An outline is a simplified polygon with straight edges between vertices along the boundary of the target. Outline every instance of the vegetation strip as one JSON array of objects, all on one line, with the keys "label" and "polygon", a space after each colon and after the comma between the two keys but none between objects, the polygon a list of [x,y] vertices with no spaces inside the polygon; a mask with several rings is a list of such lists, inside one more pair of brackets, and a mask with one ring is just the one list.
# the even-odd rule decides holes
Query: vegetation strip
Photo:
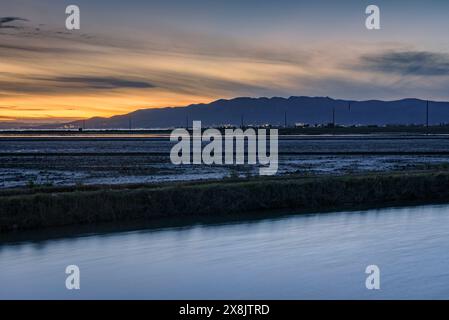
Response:
[{"label": "vegetation strip", "polygon": [[194,216],[220,216],[242,214],[256,215],[269,210],[291,210],[304,211],[365,205],[378,207],[409,202],[429,203],[434,202],[449,201],[449,172],[436,172],[392,173],[351,176],[306,177],[288,176],[272,178],[254,178],[247,180],[214,181],[199,183],[171,183],[149,186],[145,185],[113,187],[105,186],[61,188],[38,188],[34,190],[21,190],[1,191],[0,196],[0,232],[80,224],[89,224],[103,222],[143,220],[152,220],[169,217]]}]

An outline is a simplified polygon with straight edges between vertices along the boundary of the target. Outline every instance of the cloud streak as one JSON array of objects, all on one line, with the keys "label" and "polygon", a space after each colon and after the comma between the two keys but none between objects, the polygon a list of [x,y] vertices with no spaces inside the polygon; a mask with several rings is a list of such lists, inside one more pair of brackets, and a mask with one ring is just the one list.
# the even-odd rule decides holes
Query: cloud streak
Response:
[{"label": "cloud streak", "polygon": [[10,95],[17,94],[67,94],[87,92],[93,92],[101,90],[140,89],[149,89],[157,87],[150,82],[131,79],[104,76],[100,77],[85,76],[69,77],[22,77],[16,76],[18,81],[14,82],[3,80],[0,81],[0,92],[2,91]]},{"label": "cloud streak", "polygon": [[64,85],[76,87],[76,88],[83,87],[102,90],[107,89],[116,89],[125,88],[142,89],[153,88],[156,86],[148,82],[131,80],[127,79],[123,79],[112,77],[55,77],[57,78],[43,79],[40,80],[55,82],[60,85]]},{"label": "cloud streak", "polygon": [[369,69],[377,72],[398,74],[404,76],[408,75],[425,76],[445,76],[449,75],[449,56],[448,54],[425,51],[401,51],[397,52],[391,51],[372,55],[365,55],[361,57],[362,66]]},{"label": "cloud streak", "polygon": [[[74,32],[65,31],[63,20],[54,18],[45,10],[38,12],[8,9],[0,21],[0,111],[2,116],[48,116],[108,116],[143,108],[183,105],[239,96],[331,95],[343,98],[362,99],[375,98],[390,99],[413,95],[440,97],[447,96],[449,84],[449,55],[444,52],[448,48],[434,43],[423,50],[418,50],[420,43],[400,43],[381,36],[382,42],[355,41],[343,39],[334,39],[326,32],[325,39],[317,37],[312,24],[311,28],[304,22],[296,29],[289,23],[276,25],[267,21],[261,22],[255,11],[253,20],[242,16],[242,25],[237,24],[230,33],[213,26],[215,22],[196,15],[188,16],[179,12],[183,22],[196,22],[189,27],[178,21],[169,19],[141,21],[135,18],[135,12],[129,15],[139,23],[133,24],[128,15],[118,11],[113,15],[104,15],[109,19],[122,17],[120,27],[98,22],[96,15],[85,16],[82,30]],[[258,25],[250,32],[233,32],[238,28],[249,24]],[[310,37],[303,34],[310,28]],[[45,3],[41,8],[48,9]]]},{"label": "cloud streak", "polygon": [[12,23],[18,21],[24,22],[28,21],[27,19],[19,17],[0,17],[0,29],[18,29],[22,28],[20,26],[8,25],[8,23]]}]

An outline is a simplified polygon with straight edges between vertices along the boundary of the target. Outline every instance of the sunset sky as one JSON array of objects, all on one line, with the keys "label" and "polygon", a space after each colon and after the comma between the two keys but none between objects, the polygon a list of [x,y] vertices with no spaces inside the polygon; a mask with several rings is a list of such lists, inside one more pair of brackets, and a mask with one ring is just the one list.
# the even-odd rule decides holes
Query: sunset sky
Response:
[{"label": "sunset sky", "polygon": [[[72,1],[50,0],[2,0],[0,4],[0,121],[57,121],[127,113],[136,109],[184,105],[240,96],[279,96],[304,95],[354,99],[398,99],[406,97],[440,100],[449,100],[449,1],[366,1],[234,0],[168,0],[160,1],[76,0]],[[69,31],[65,29],[65,6],[76,3],[81,9],[81,30]],[[375,31],[365,29],[365,7],[374,3],[381,8],[381,30]]]}]

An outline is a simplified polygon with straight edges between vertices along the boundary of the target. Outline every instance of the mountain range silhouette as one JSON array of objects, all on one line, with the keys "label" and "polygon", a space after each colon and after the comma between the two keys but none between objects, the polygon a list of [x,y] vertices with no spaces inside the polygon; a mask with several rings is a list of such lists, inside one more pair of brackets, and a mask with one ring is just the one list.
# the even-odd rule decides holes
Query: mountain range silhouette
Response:
[{"label": "mountain range silhouette", "polygon": [[[191,126],[193,120],[201,120],[203,126],[240,125],[261,125],[265,124],[278,125],[284,125],[286,119],[289,126],[299,123],[304,123],[312,125],[332,123],[335,111],[335,124],[340,125],[398,125],[426,124],[427,101],[418,99],[406,99],[391,101],[372,100],[362,101],[334,99],[327,97],[316,97],[294,96],[289,98],[274,97],[270,98],[255,98],[241,97],[228,100],[222,99],[206,104],[195,104],[184,107],[171,107],[154,109],[142,109],[123,115],[119,115],[108,118],[96,117],[81,121],[76,121],[63,124],[67,127],[92,129],[145,128],[167,128]],[[429,101],[429,125],[449,123],[449,102],[441,102]],[[44,127],[59,128],[63,126],[59,124]]]}]

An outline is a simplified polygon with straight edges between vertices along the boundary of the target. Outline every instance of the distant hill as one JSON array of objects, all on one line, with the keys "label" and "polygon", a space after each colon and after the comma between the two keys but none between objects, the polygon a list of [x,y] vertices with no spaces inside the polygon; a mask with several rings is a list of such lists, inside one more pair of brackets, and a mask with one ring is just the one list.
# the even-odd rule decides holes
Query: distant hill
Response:
[{"label": "distant hill", "polygon": [[[377,100],[361,101],[341,100],[324,97],[294,97],[287,98],[248,98],[244,97],[227,100],[221,99],[208,104],[196,104],[183,107],[173,107],[157,109],[143,109],[124,115],[114,116],[110,118],[92,118],[84,121],[76,121],[65,124],[66,126],[102,129],[129,128],[130,124],[132,128],[162,128],[185,127],[188,120],[191,126],[192,120],[201,120],[204,126],[231,124],[240,126],[242,119],[245,125],[253,124],[257,125],[264,124],[283,125],[285,114],[289,125],[297,123],[320,124],[332,123],[333,109],[335,109],[335,124],[352,125],[425,124],[426,120],[426,101],[417,99],[406,99],[394,101],[381,101]],[[429,124],[449,123],[449,102],[429,102]],[[61,128],[61,125],[54,125],[53,128]]]},{"label": "distant hill", "polygon": [[61,124],[49,123],[39,123],[39,124],[31,122],[24,122],[4,121],[0,121],[0,130],[7,130],[26,129],[47,128],[59,128],[64,125]]}]

